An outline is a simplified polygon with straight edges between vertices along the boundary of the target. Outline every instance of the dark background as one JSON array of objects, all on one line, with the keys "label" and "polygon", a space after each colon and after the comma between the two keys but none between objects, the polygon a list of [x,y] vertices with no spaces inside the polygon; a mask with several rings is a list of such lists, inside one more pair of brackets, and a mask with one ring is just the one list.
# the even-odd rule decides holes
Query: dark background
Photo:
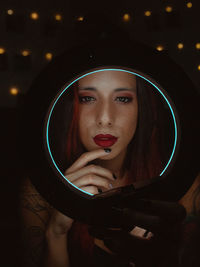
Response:
[{"label": "dark background", "polygon": [[[199,24],[200,5],[197,1],[169,0],[158,0],[122,1],[118,3],[114,1],[67,1],[62,0],[50,1],[45,0],[13,1],[3,0],[1,4],[0,15],[0,113],[1,129],[0,133],[2,162],[0,169],[1,175],[0,197],[1,209],[0,233],[1,241],[1,266],[17,266],[18,258],[19,236],[18,203],[18,187],[24,169],[19,156],[21,151],[19,122],[21,117],[21,107],[26,98],[26,94],[33,80],[49,62],[45,57],[46,53],[51,53],[53,57],[59,55],[67,48],[84,40],[85,36],[81,30],[82,24],[86,23],[88,14],[102,9],[111,22],[125,30],[133,38],[156,49],[159,45],[181,66],[193,82],[198,90],[200,86],[200,57],[200,29]],[[38,13],[38,19],[34,20],[29,17],[32,12]],[[151,16],[145,16],[145,11],[151,11]],[[56,14],[60,15],[61,20],[54,19]],[[179,43],[183,43],[183,49],[177,48]],[[167,6],[171,7],[171,12],[166,11]],[[28,55],[22,56],[24,49]],[[188,98],[188,108],[192,103]],[[181,98],[181,88],[177,88],[180,92]]]}]

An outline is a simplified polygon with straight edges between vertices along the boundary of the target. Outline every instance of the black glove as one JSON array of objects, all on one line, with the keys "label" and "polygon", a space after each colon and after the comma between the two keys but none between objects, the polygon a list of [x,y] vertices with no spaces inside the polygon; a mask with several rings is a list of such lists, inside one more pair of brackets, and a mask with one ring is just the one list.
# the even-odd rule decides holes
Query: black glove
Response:
[{"label": "black glove", "polygon": [[[177,250],[179,246],[181,223],[185,216],[185,209],[180,205],[176,203],[142,199],[136,199],[131,203],[129,203],[128,208],[113,207],[114,210],[118,212],[120,221],[122,226],[120,230],[113,230],[100,226],[91,227],[89,230],[90,234],[100,239],[104,240],[104,244],[119,257],[125,259],[129,260],[135,263],[136,267],[143,266],[162,267],[161,262],[165,261],[167,267],[177,266]],[[129,232],[134,228],[135,225],[153,233],[153,237],[149,239],[146,239],[131,235]]]}]

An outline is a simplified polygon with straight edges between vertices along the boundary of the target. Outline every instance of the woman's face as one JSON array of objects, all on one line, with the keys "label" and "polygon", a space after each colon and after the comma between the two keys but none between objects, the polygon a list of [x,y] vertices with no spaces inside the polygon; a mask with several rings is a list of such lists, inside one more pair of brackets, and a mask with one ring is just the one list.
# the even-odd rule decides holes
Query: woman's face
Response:
[{"label": "woman's face", "polygon": [[138,105],[136,89],[136,77],[133,75],[126,72],[118,71],[101,71],[89,75],[79,80],[78,84],[79,106],[79,135],[82,143],[87,151],[91,151],[100,148],[111,148],[111,153],[110,153],[101,159],[114,159],[116,156],[125,155],[127,147],[134,135],[137,127],[138,109]]}]

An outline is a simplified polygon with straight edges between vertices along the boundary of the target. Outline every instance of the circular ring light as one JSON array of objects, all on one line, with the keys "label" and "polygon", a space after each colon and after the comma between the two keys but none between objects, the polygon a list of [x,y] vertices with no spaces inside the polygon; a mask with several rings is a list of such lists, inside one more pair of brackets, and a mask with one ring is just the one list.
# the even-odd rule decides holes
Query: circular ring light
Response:
[{"label": "circular ring light", "polygon": [[[24,113],[26,117],[23,140],[25,144],[25,157],[26,165],[31,170],[30,175],[32,182],[43,197],[57,209],[73,218],[81,221],[90,222],[96,208],[96,195],[93,196],[84,192],[77,188],[64,177],[61,170],[56,161],[49,142],[49,129],[54,111],[64,95],[74,83],[83,77],[99,71],[113,70],[127,72],[136,76],[151,86],[164,102],[167,107],[167,111],[170,115],[170,126],[173,125],[173,144],[170,142],[170,154],[162,170],[151,185],[145,184],[144,187],[140,187],[138,192],[140,196],[146,197],[148,195],[155,199],[175,201],[179,200],[186,192],[193,182],[199,171],[199,165],[198,154],[200,149],[198,119],[199,121],[199,95],[195,89],[191,81],[178,65],[169,58],[164,52],[160,53],[153,49],[135,41],[126,40],[118,36],[115,37],[95,40],[87,44],[71,48],[63,54],[53,59],[37,78],[28,92],[27,96],[26,109]],[[115,198],[113,195],[113,190],[97,195],[103,198],[98,200],[103,211]],[[124,187],[121,192],[127,192],[128,188]],[[66,86],[62,87],[67,81],[71,81]],[[58,93],[58,87],[62,89]],[[118,193],[117,198],[122,196]]]},{"label": "circular ring light", "polygon": [[129,73],[133,75],[137,76],[143,79],[149,83],[153,86],[155,90],[157,90],[167,104],[168,107],[171,113],[172,119],[173,117],[174,135],[174,139],[172,151],[170,156],[168,160],[159,175],[160,176],[164,176],[164,175],[167,171],[168,168],[170,168],[177,150],[177,140],[180,135],[180,129],[178,129],[178,118],[176,113],[174,103],[173,105],[172,101],[165,90],[161,89],[161,86],[160,86],[148,76],[138,72],[139,71],[117,67],[111,66],[113,67],[103,67],[99,69],[91,70],[90,70],[86,73],[82,74],[75,78],[70,82],[66,85],[64,87],[57,95],[53,101],[49,110],[48,113],[45,126],[45,141],[46,151],[48,152],[47,156],[49,156],[51,160],[50,161],[53,166],[53,169],[56,169],[60,176],[62,180],[67,181],[71,186],[88,195],[92,196],[93,194],[90,193],[85,191],[80,188],[79,188],[72,183],[70,181],[62,172],[59,168],[52,154],[49,142],[49,126],[53,111],[55,106],[66,91],[67,90],[69,90],[72,85],[84,77],[92,74],[95,73],[106,71],[117,71]]}]

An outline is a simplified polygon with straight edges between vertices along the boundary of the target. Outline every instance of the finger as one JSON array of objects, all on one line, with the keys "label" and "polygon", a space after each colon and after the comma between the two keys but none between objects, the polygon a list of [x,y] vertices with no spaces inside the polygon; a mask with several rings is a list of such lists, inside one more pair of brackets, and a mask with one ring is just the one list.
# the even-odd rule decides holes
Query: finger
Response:
[{"label": "finger", "polygon": [[137,226],[136,225],[130,233],[131,235],[142,239],[145,240],[143,239],[148,239],[148,240],[153,237],[153,233],[152,233],[149,231],[140,227]]},{"label": "finger", "polygon": [[105,178],[98,176],[94,174],[88,174],[84,176],[77,179],[73,182],[75,186],[76,186],[80,188],[84,186],[92,185],[97,187],[98,188],[103,188],[107,190],[109,190],[113,188],[113,187],[109,180]]},{"label": "finger", "polygon": [[95,186],[84,186],[86,187],[81,187],[81,189],[89,193],[94,194],[98,194],[99,192],[98,193],[98,188]]},{"label": "finger", "polygon": [[144,237],[144,234],[148,231],[146,229],[136,226],[134,228],[130,233],[131,235],[142,238]]},{"label": "finger", "polygon": [[65,175],[66,175],[75,171],[78,170],[83,167],[91,161],[101,157],[105,156],[109,153],[107,149],[106,151],[103,149],[97,149],[99,150],[95,150],[83,153],[71,166],[71,167],[66,170]]},{"label": "finger", "polygon": [[65,176],[67,176],[66,178],[72,182],[74,182],[76,179],[88,174],[95,174],[100,176],[105,177],[112,181],[114,181],[113,175],[111,171],[100,166],[99,166],[93,164],[89,165],[80,169],[79,170]]}]

